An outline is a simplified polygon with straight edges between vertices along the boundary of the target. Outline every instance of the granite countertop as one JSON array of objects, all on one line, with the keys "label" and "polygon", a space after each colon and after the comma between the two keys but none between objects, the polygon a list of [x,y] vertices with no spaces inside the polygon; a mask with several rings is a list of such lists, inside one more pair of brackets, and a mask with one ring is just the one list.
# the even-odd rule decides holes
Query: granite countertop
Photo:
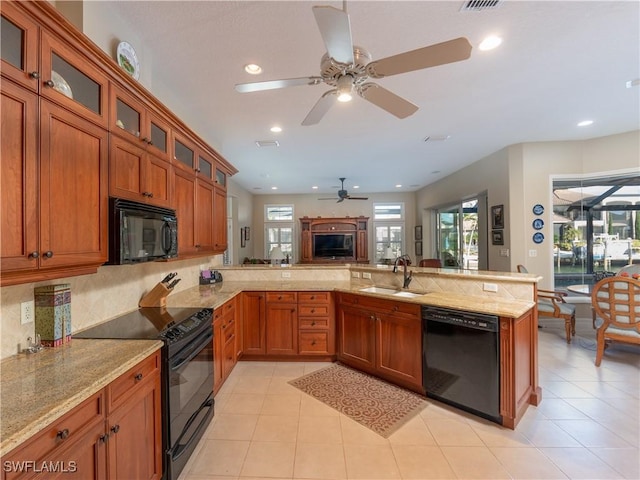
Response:
[{"label": "granite countertop", "polygon": [[69,344],[54,348],[46,348],[35,354],[18,354],[3,360],[0,364],[2,379],[0,383],[0,456],[4,455],[17,446],[106,386],[129,369],[162,347],[162,342],[155,340],[102,340],[75,339]]},{"label": "granite countertop", "polygon": [[350,282],[322,281],[295,281],[271,282],[255,281],[245,282],[225,281],[218,284],[194,287],[167,297],[167,307],[185,307],[216,308],[243,291],[339,291],[418,304],[449,308],[473,312],[491,314],[513,318],[518,318],[535,306],[534,302],[496,297],[458,294],[446,292],[417,292],[420,296],[410,298],[404,297],[396,297],[384,294],[362,292],[361,289],[369,286]]}]

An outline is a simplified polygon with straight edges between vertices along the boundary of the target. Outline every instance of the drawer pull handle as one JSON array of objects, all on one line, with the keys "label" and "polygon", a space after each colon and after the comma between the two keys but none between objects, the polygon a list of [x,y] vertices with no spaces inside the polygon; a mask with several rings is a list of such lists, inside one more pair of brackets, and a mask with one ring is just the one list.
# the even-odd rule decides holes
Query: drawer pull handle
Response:
[{"label": "drawer pull handle", "polygon": [[117,434],[120,428],[120,427],[117,423],[116,425],[112,426],[110,430],[115,434]]},{"label": "drawer pull handle", "polygon": [[139,373],[134,376],[135,381],[141,381],[143,377],[143,374],[141,373]]},{"label": "drawer pull handle", "polygon": [[312,346],[315,346],[316,345],[316,341],[314,339],[311,343]]},{"label": "drawer pull handle", "polygon": [[313,307],[311,310],[311,313],[315,313],[315,309]]},{"label": "drawer pull handle", "polygon": [[311,326],[315,326],[316,325],[315,321],[312,321],[311,324]]},{"label": "drawer pull handle", "polygon": [[57,432],[56,437],[62,440],[64,440],[68,438],[70,433],[68,429],[67,430],[66,428],[62,430]]},{"label": "drawer pull handle", "polygon": [[316,299],[315,298],[315,296],[313,295],[309,298],[312,300]]}]

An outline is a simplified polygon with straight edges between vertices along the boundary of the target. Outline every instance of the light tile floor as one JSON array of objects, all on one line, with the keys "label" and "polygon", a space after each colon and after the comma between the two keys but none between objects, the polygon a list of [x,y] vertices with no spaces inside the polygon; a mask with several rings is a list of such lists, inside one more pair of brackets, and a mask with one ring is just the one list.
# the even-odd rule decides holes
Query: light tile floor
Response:
[{"label": "light tile floor", "polygon": [[389,438],[385,439],[289,385],[287,381],[328,365],[324,363],[239,362],[216,398],[216,415],[179,480],[338,479],[566,479],[640,479],[640,357],[638,349],[614,346],[606,351],[601,367],[594,367],[595,341],[588,336],[576,337],[570,346],[563,341],[563,328],[550,326],[539,330],[539,372],[544,401],[537,407],[530,407],[514,432],[434,401]]}]

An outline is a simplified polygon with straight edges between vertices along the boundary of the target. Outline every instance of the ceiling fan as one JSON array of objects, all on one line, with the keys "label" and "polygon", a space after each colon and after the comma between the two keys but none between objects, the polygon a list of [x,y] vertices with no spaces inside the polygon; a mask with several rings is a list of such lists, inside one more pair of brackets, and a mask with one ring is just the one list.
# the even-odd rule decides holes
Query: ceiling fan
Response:
[{"label": "ceiling fan", "polygon": [[354,92],[366,100],[399,118],[405,118],[419,110],[417,106],[375,83],[367,81],[371,78],[375,79],[464,60],[470,57],[472,47],[468,40],[462,37],[373,61],[369,52],[362,47],[354,46],[352,42],[349,16],[346,11],[346,0],[342,11],[330,6],[312,6],[314,15],[327,50],[321,60],[321,76],[302,77],[240,84],[235,85],[236,92],[245,93],[302,85],[316,85],[323,83],[335,88],[324,93],[302,122],[303,126],[313,125],[318,123],[336,101],[350,101]]},{"label": "ceiling fan", "polygon": [[354,200],[368,200],[368,197],[356,197],[349,195],[347,190],[344,189],[344,185],[345,177],[338,178],[341,182],[341,187],[338,191],[338,198],[333,197],[331,198],[319,198],[319,200],[337,200],[336,204],[337,203],[342,203],[345,199]]}]

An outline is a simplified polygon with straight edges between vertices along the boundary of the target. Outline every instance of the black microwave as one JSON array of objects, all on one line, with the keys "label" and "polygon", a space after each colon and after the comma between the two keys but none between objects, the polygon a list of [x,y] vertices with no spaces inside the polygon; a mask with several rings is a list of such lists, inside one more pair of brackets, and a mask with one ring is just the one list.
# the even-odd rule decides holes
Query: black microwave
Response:
[{"label": "black microwave", "polygon": [[109,260],[107,264],[113,265],[132,264],[163,259],[175,258],[178,254],[177,237],[177,218],[174,210],[144,204],[127,200],[115,198],[110,198],[109,237]]}]

